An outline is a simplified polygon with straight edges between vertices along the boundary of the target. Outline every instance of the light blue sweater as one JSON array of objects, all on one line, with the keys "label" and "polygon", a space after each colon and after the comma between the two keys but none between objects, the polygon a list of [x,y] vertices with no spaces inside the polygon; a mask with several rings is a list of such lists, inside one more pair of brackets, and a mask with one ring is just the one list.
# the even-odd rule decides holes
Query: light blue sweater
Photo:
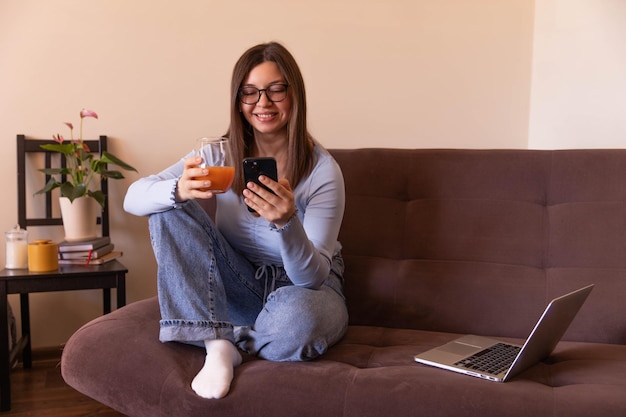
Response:
[{"label": "light blue sweater", "polygon": [[[261,217],[255,217],[249,213],[242,198],[231,190],[223,194],[216,195],[217,202],[216,223],[218,228],[234,249],[241,253],[256,266],[271,264],[283,266],[292,282],[296,285],[312,288],[319,288],[329,275],[333,256],[339,254],[341,246],[337,240],[344,210],[345,194],[343,178],[340,168],[329,153],[317,142],[314,149],[316,163],[310,175],[302,180],[294,190],[297,213],[288,224],[279,229]],[[124,202],[124,209],[133,215],[144,216],[176,208],[179,204],[174,201],[174,193],[177,182],[183,171],[183,159],[193,155],[190,153],[178,162],[157,174],[139,179],[129,187]]]}]

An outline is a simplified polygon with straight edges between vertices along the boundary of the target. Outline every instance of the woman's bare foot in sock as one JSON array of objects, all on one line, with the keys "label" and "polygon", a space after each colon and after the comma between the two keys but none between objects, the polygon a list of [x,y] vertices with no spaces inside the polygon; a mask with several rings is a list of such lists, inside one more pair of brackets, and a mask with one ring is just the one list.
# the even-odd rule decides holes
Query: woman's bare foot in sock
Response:
[{"label": "woman's bare foot in sock", "polygon": [[236,347],[229,340],[217,339],[215,340],[205,340],[206,354],[205,362],[203,367],[193,380],[191,384],[192,389],[201,397],[211,399],[215,399],[222,398],[228,394],[233,377],[235,367],[241,364],[242,358]]}]

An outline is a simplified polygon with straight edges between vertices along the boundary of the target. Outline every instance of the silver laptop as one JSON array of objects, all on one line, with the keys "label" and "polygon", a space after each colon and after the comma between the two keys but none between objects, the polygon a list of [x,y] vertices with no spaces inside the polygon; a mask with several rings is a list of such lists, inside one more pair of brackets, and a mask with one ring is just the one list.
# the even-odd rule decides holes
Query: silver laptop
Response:
[{"label": "silver laptop", "polygon": [[593,284],[552,300],[548,305],[526,341],[522,346],[509,343],[494,339],[472,335],[467,335],[443,345],[415,356],[415,361],[425,364],[493,381],[504,382],[549,356],[571,323],[593,288]]}]

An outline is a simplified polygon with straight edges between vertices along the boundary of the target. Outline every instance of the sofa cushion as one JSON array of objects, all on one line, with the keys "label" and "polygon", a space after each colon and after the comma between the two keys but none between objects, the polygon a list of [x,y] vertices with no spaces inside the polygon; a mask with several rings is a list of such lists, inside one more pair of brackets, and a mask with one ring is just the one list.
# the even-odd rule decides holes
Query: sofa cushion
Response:
[{"label": "sofa cushion", "polygon": [[204,349],[177,343],[160,343],[157,338],[159,314],[157,298],[152,298],[130,304],[86,325],[70,338],[64,350],[62,372],[67,383],[79,391],[127,415],[135,417],[208,416],[276,416],[320,417],[415,416],[418,409],[419,415],[438,416],[462,415],[467,416],[501,416],[506,415],[587,417],[591,408],[595,415],[616,416],[626,414],[626,346],[573,342],[562,342],[549,361],[538,364],[507,383],[495,383],[415,363],[412,358],[415,354],[451,340],[459,335],[450,333],[351,325],[345,338],[320,359],[309,362],[272,362],[246,356],[242,365],[237,368],[229,396],[219,400],[203,400],[190,389],[190,382],[203,364]]},{"label": "sofa cushion", "polygon": [[593,283],[596,287],[565,336],[565,340],[626,344],[626,316],[622,313],[626,291],[626,150],[456,150],[346,149],[331,151],[343,170],[346,187],[346,209],[340,235],[346,266],[346,288],[351,324],[380,326],[525,338],[548,302],[555,297]]}]

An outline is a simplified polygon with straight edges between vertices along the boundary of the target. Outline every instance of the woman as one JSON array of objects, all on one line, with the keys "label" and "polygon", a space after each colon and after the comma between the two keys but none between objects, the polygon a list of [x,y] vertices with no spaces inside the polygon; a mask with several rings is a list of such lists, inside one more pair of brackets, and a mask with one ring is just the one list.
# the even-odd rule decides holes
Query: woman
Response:
[{"label": "woman", "polygon": [[[136,215],[150,215],[149,224],[152,244],[158,266],[158,289],[161,312],[160,340],[202,345],[206,350],[205,364],[190,384],[197,394],[206,398],[220,398],[228,394],[235,367],[243,360],[237,348],[265,359],[279,361],[309,360],[321,355],[345,334],[348,318],[342,287],[343,264],[337,239],[344,208],[344,186],[341,171],[330,155],[307,131],[305,91],[302,75],[292,55],[278,43],[256,45],[245,52],[235,65],[232,78],[230,126],[226,135],[235,159],[236,175],[231,190],[215,196],[209,191],[200,191],[210,183],[194,179],[207,174],[207,168],[199,168],[202,159],[191,154],[158,174],[142,178],[131,185],[124,201],[124,210]],[[244,184],[241,167],[244,157],[274,157],[277,163],[278,182],[261,175],[260,180],[272,193],[251,182]],[[195,200],[216,198],[216,218],[214,223]],[[256,210],[251,214],[246,206]]]}]

